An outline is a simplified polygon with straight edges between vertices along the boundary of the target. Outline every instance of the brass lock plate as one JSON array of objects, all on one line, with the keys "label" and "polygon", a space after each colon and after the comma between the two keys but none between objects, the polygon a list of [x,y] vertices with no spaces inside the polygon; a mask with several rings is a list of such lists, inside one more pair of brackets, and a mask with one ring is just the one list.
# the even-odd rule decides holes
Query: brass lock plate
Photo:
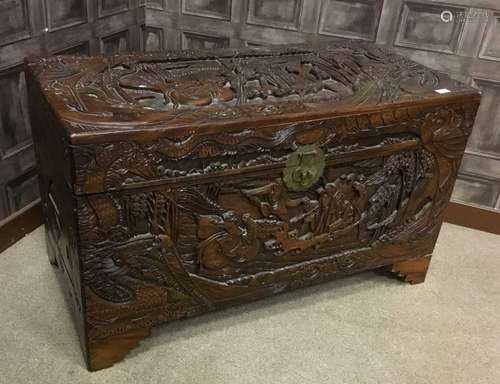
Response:
[{"label": "brass lock plate", "polygon": [[288,189],[292,191],[303,191],[308,189],[316,183],[323,174],[325,166],[325,156],[322,150],[317,146],[313,144],[301,146],[294,152],[290,155],[287,161],[286,166],[283,172],[283,180]]}]

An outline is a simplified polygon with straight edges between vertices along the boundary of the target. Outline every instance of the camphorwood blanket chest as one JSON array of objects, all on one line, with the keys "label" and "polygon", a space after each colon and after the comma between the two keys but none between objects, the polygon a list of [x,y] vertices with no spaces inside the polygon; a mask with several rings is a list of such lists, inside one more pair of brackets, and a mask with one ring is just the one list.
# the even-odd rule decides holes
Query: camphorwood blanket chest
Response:
[{"label": "camphorwood blanket chest", "polygon": [[40,182],[50,260],[58,268],[75,317],[88,367],[92,370],[108,367],[119,360],[159,323],[191,316],[361,271],[384,267],[412,283],[423,282],[480,100],[480,93],[377,45],[343,40],[329,45],[114,55],[109,57],[59,56],[26,60],[33,131],[40,173]]}]

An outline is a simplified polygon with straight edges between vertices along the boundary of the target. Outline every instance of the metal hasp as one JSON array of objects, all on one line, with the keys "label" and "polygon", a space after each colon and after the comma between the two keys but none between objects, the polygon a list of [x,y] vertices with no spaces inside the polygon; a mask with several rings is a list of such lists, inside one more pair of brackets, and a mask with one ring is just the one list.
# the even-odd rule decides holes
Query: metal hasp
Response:
[{"label": "metal hasp", "polygon": [[292,191],[303,191],[308,189],[319,180],[323,173],[325,165],[325,157],[323,151],[314,144],[301,146],[294,152],[290,156],[286,164],[283,175],[284,182],[288,189]]}]

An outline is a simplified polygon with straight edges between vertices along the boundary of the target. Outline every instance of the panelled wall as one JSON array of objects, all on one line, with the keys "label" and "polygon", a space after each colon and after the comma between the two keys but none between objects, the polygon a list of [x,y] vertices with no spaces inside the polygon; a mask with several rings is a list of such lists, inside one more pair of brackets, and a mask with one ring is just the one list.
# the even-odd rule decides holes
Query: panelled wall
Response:
[{"label": "panelled wall", "polygon": [[30,129],[27,111],[24,75],[21,64],[25,55],[61,53],[108,54],[129,50],[156,50],[251,46],[328,40],[333,37],[362,39],[387,45],[421,63],[446,72],[483,90],[483,101],[475,130],[470,140],[454,194],[454,200],[500,210],[500,0],[448,0],[439,2],[428,0],[86,0],[0,0],[0,220],[37,197],[36,170],[30,138]]},{"label": "panelled wall", "polygon": [[25,81],[22,65],[25,56],[59,53],[86,54],[110,53],[130,49],[140,49],[140,34],[138,25],[142,25],[144,13],[139,12],[137,0],[0,0],[0,220],[10,215],[38,197],[38,192],[36,168],[30,132],[31,131],[27,108]]}]

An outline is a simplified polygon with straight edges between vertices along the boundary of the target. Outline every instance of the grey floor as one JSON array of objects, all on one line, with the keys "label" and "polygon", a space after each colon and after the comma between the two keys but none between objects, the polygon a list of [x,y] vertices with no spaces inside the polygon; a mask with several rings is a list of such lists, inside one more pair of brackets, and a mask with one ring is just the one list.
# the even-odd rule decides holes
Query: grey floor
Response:
[{"label": "grey floor", "polygon": [[426,284],[410,286],[376,273],[367,273],[240,307],[160,327],[122,362],[109,369],[93,373],[86,372],[75,332],[53,269],[47,261],[42,227],[0,255],[0,383],[120,383],[190,383],[257,383],[261,384],[292,383],[433,383],[500,384],[500,237],[446,224],[441,233]]}]

